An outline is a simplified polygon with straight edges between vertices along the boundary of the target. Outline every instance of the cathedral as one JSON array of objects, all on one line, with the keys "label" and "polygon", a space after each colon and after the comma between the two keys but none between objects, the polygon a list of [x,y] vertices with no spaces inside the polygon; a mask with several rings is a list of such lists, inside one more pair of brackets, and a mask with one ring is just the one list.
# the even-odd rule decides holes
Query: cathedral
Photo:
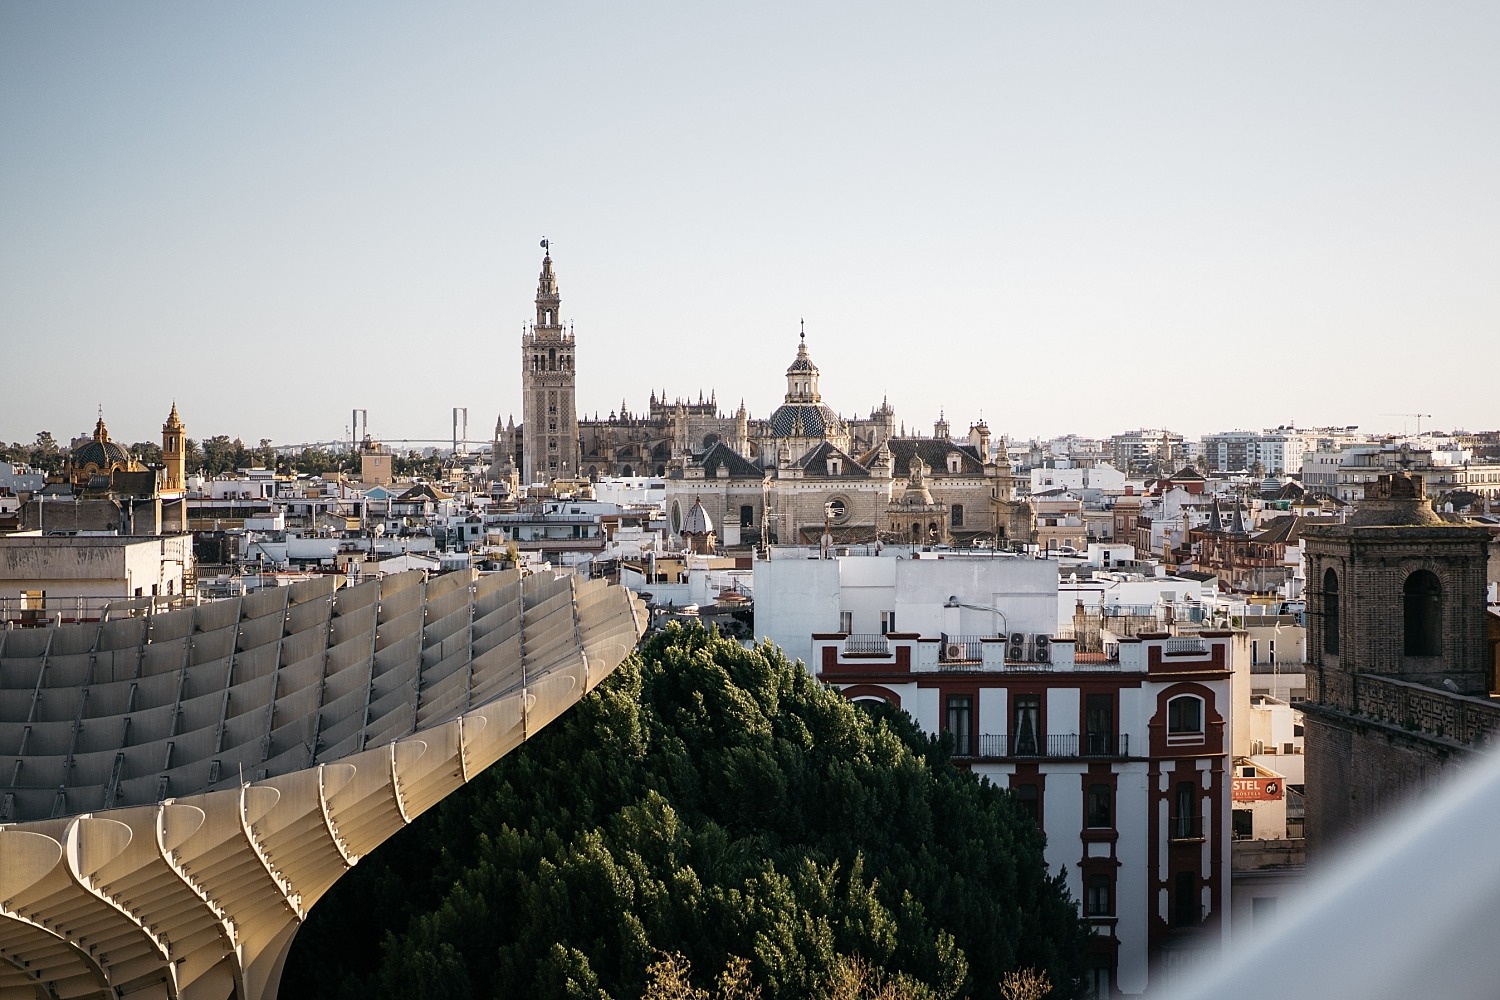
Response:
[{"label": "cathedral", "polygon": [[845,418],[823,401],[819,370],[810,357],[805,329],[800,331],[781,406],[764,419],[751,419],[742,400],[733,414],[721,411],[715,395],[671,399],[653,391],[645,413],[631,412],[624,401],[606,417],[578,418],[574,334],[560,319],[560,294],[547,240],[535,303],[536,317],[522,336],[523,423],[496,422],[491,477],[528,483],[652,475],[665,480],[671,531],[680,537],[688,512],[700,507],[715,525],[720,544],[880,541],[903,544],[1007,544],[1032,540],[1031,507],[1014,499],[1003,439],[994,450],[984,421],[971,425],[967,441],[954,441],[947,421],[940,417],[930,437],[897,430],[895,411],[886,399],[866,417]]}]

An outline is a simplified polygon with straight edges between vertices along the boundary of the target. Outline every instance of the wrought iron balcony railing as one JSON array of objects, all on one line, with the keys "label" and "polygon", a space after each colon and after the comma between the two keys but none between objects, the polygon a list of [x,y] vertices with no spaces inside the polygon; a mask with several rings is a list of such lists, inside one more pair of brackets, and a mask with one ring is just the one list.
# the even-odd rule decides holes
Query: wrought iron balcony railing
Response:
[{"label": "wrought iron balcony railing", "polygon": [[954,734],[955,742],[954,756],[961,758],[1093,758],[1110,759],[1128,757],[1128,734],[1087,733],[1082,735],[1076,734],[1033,735],[1029,734]]}]

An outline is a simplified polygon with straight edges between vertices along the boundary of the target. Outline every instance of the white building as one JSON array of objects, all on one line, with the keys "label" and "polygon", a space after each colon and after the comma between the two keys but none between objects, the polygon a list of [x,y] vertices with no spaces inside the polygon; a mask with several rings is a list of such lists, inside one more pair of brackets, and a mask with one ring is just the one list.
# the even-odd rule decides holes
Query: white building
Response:
[{"label": "white building", "polygon": [[1059,594],[1055,567],[1051,561],[1001,556],[899,559],[873,553],[820,559],[814,550],[772,548],[772,558],[755,563],[756,628],[853,700],[883,701],[905,709],[927,732],[945,734],[956,760],[1011,791],[1046,831],[1048,867],[1062,868],[1094,931],[1090,955],[1092,984],[1098,996],[1139,995],[1222,950],[1228,938],[1233,667],[1246,655],[1243,633],[1107,635],[1103,653],[1078,653],[1071,638],[1055,638]]},{"label": "white building", "polygon": [[1060,489],[1072,491],[1091,489],[1107,493],[1123,493],[1126,481],[1126,475],[1106,462],[1090,467],[1035,467],[1030,470],[1031,493],[1035,494],[1054,489]]},{"label": "white building", "polygon": [[0,621],[35,623],[60,616],[63,621],[98,621],[110,605],[135,599],[169,602],[184,598],[194,574],[192,535],[175,535],[138,538],[115,536],[43,536],[32,533],[0,537]]}]

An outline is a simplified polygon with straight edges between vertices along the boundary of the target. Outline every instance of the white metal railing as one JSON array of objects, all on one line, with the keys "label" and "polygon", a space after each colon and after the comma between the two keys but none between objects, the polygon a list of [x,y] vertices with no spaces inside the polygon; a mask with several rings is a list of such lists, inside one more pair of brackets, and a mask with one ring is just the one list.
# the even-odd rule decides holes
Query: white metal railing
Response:
[{"label": "white metal railing", "polygon": [[1165,644],[1165,653],[1203,653],[1207,651],[1206,644],[1201,638],[1191,637],[1180,637],[1168,639]]}]

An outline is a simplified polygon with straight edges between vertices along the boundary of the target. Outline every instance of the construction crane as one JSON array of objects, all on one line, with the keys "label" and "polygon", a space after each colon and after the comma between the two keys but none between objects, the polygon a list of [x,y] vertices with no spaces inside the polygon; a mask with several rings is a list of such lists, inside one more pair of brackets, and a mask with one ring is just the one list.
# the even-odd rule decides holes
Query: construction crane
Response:
[{"label": "construction crane", "polygon": [[[1381,415],[1394,416],[1400,416],[1410,418],[1415,418],[1417,422],[1416,433],[1420,438],[1421,432],[1421,419],[1431,419],[1433,414],[1415,413],[1384,413]],[[1403,427],[1403,433],[1405,433],[1405,427]]]}]

